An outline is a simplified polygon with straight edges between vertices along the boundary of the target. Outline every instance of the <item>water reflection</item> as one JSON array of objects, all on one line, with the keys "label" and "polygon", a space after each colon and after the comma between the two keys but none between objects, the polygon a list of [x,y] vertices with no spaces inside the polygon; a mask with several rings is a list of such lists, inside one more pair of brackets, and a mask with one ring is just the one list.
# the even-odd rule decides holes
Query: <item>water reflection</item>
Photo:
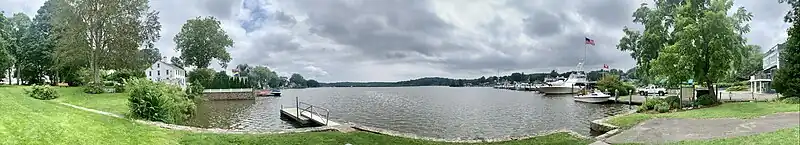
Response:
[{"label": "water reflection", "polygon": [[193,126],[258,130],[266,130],[292,128],[292,124],[280,120],[279,111],[281,105],[293,105],[296,97],[302,101],[330,109],[331,119],[335,121],[345,121],[429,137],[470,139],[475,138],[494,138],[508,136],[524,136],[552,130],[565,129],[573,130],[585,135],[592,135],[589,131],[589,121],[624,112],[630,109],[626,105],[614,104],[590,104],[575,102],[570,95],[544,96],[536,93],[485,88],[418,87],[406,88],[318,88],[294,90],[283,90],[283,97],[261,98],[248,101],[211,101],[198,104],[198,115],[188,123]]}]

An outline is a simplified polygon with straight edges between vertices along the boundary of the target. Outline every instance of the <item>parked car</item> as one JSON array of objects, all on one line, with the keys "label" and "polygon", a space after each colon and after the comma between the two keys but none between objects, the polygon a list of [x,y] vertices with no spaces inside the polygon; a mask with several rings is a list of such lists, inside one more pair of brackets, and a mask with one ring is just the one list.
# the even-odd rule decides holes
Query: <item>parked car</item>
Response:
[{"label": "parked car", "polygon": [[651,85],[646,87],[637,89],[638,94],[644,96],[646,96],[650,94],[657,94],[661,96],[663,96],[667,94],[667,90],[665,88],[654,86],[656,85]]}]

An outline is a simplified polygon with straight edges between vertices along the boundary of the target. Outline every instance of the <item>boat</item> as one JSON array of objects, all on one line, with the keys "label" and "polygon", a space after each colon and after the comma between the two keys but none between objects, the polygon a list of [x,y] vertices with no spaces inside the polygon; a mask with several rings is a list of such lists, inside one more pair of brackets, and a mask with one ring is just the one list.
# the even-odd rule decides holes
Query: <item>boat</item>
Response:
[{"label": "boat", "polygon": [[582,71],[583,64],[582,62],[578,64],[578,70],[581,70],[570,74],[565,80],[558,79],[554,82],[547,83],[546,86],[539,87],[539,91],[546,94],[573,94],[581,91],[588,82],[587,77],[586,79],[586,74]]},{"label": "boat", "polygon": [[562,81],[560,80],[553,83],[551,83],[547,85],[539,87],[539,91],[546,94],[573,94],[578,92],[582,89],[583,89],[582,85],[588,82],[586,80],[586,75],[581,72],[575,72],[577,73],[570,74],[570,75],[566,80]]},{"label": "boat", "polygon": [[279,89],[271,89],[270,92],[271,95],[274,96],[281,96],[281,90]]},{"label": "boat", "polygon": [[605,102],[611,100],[608,98],[611,98],[611,95],[605,94],[599,91],[594,91],[594,92],[587,94],[583,94],[575,96],[574,95],[574,100],[579,102],[594,103],[600,103]]}]

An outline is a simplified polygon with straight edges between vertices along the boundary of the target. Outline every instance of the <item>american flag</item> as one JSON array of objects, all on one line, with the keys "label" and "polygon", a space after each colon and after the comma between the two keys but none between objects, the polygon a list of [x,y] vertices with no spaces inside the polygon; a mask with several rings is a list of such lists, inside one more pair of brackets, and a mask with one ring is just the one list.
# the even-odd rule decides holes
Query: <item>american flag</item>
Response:
[{"label": "american flag", "polygon": [[585,44],[589,44],[593,46],[595,45],[595,44],[594,40],[590,39],[587,37],[585,37]]}]

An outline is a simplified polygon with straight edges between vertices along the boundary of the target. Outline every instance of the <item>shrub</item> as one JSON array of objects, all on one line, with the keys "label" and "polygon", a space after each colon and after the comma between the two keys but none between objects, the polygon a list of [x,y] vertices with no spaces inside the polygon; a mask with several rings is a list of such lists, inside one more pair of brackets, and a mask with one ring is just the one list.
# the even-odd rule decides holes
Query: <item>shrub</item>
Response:
[{"label": "shrub", "polygon": [[124,83],[125,80],[135,78],[145,78],[146,76],[144,71],[128,70],[119,70],[121,71],[116,71],[113,73],[107,76],[106,75],[106,80],[120,83]]},{"label": "shrub", "polygon": [[681,99],[677,96],[667,96],[664,101],[668,104],[671,109],[680,109],[682,107],[680,103],[681,103]]},{"label": "shrub", "polygon": [[800,97],[784,97],[786,98],[782,98],[781,101],[788,104],[800,104]]},{"label": "shrub", "polygon": [[666,102],[662,102],[660,103],[655,105],[654,108],[655,108],[654,110],[658,111],[660,113],[664,113],[669,111],[671,106],[670,105],[670,104]]},{"label": "shrub", "polygon": [[713,98],[713,96],[706,94],[707,95],[702,95],[696,98],[695,103],[697,105],[704,106],[708,106],[713,105],[717,103],[715,98]]},{"label": "shrub", "polygon": [[663,100],[659,98],[650,98],[652,99],[647,99],[640,107],[638,111],[638,112],[642,112],[650,110],[654,110],[657,104],[662,104]]},{"label": "shrub", "polygon": [[635,90],[635,86],[629,85],[620,81],[619,77],[615,75],[605,75],[597,84],[597,88],[603,91],[608,91],[610,95],[627,96],[628,94],[629,96],[631,91]]},{"label": "shrub", "polygon": [[98,94],[105,93],[104,87],[103,84],[99,83],[88,83],[84,88],[84,92],[90,94]]},{"label": "shrub", "polygon": [[734,87],[729,87],[724,90],[728,91],[744,91],[749,90],[749,87],[747,86],[732,86]]},{"label": "shrub", "polygon": [[113,87],[115,92],[117,93],[121,93],[125,92],[125,85],[122,83],[115,83]]},{"label": "shrub", "polygon": [[33,85],[30,90],[26,90],[26,94],[33,98],[41,100],[49,100],[54,99],[59,97],[59,96],[56,90],[49,86],[43,85]]},{"label": "shrub", "polygon": [[159,82],[155,82],[145,79],[134,78],[128,81],[126,85],[130,94],[129,101],[129,106],[133,117],[145,119],[153,121],[159,121],[167,123],[178,123],[183,121],[192,115],[195,110],[195,104],[187,96],[179,87]]},{"label": "shrub", "polygon": [[186,90],[186,94],[188,95],[189,99],[201,98],[203,96],[203,92],[204,88],[201,83],[197,82],[193,82],[195,83],[191,83]]}]

